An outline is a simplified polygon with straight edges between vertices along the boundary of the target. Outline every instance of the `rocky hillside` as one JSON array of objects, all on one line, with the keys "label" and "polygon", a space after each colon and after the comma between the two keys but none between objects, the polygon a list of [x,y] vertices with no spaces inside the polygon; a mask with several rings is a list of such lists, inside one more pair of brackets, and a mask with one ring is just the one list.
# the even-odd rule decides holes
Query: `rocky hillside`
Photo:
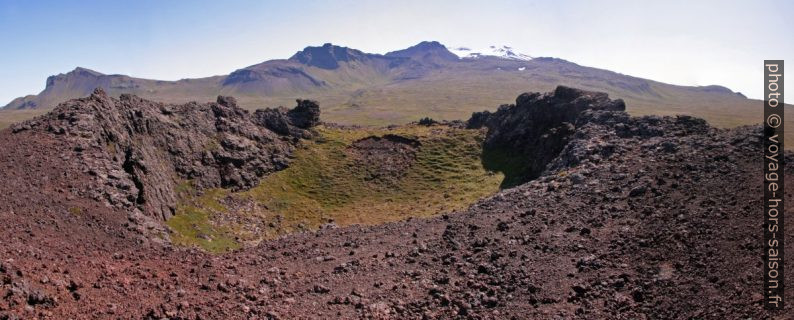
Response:
[{"label": "rocky hillside", "polygon": [[173,216],[177,199],[177,186],[187,180],[200,190],[221,187],[236,190],[247,189],[256,185],[261,176],[287,167],[296,139],[306,135],[305,131],[319,122],[319,108],[314,102],[300,100],[294,110],[278,109],[257,110],[253,115],[237,106],[235,98],[219,96],[216,103],[171,105],[149,101],[130,95],[121,95],[119,99],[111,98],[101,89],[97,89],[90,97],[64,102],[47,115],[12,126],[12,134],[21,135],[27,131],[45,132],[54,135],[71,146],[71,150],[57,154],[57,158],[72,163],[77,169],[94,177],[93,185],[81,191],[94,199],[124,210],[140,210],[148,216],[164,221]]},{"label": "rocky hillside", "polygon": [[[119,149],[150,150],[150,144],[172,151],[151,134],[167,125],[176,129],[188,111],[168,115],[150,114],[134,122],[137,108],[125,109],[138,98],[111,99],[100,94],[73,103],[95,107],[116,105],[123,124],[130,124],[126,131],[85,119],[81,111],[70,124],[68,112],[54,113],[23,129],[0,131],[0,162],[5,167],[0,173],[0,237],[6,240],[0,248],[0,319],[37,318],[237,319],[354,318],[385,319],[443,318],[462,319],[688,319],[757,318],[786,319],[792,307],[778,313],[762,310],[760,248],[763,240],[756,208],[761,207],[760,126],[727,130],[713,128],[704,121],[689,117],[630,117],[619,102],[601,94],[560,87],[551,93],[522,95],[515,104],[487,116],[475,116],[467,125],[485,125],[487,143],[499,146],[510,138],[519,139],[515,151],[538,168],[515,186],[482,199],[470,207],[439,216],[367,226],[352,226],[291,234],[252,247],[218,255],[160,244],[129,229],[128,209],[105,205],[80,190],[91,189],[97,178],[74,161],[59,161],[60,156],[77,152],[71,132],[80,133],[80,126],[98,129],[92,136],[143,137],[145,145],[118,138]],[[276,134],[258,126],[255,134],[237,130],[255,122],[232,106],[228,98],[198,109],[224,111],[214,117],[216,132],[237,141],[247,141],[274,156],[294,137],[259,145],[257,136],[278,140]],[[353,143],[362,152],[351,155],[404,163],[426,145],[395,138],[366,138]],[[545,145],[560,151],[553,157],[536,158],[522,152]],[[794,174],[794,157],[786,153],[788,178]],[[206,129],[184,127],[200,141]],[[155,165],[146,167],[180,174],[176,168]],[[536,119],[550,119],[548,125],[533,130]],[[402,150],[406,157],[394,157],[386,150]],[[100,152],[89,144],[82,152]],[[221,144],[221,155],[234,150]],[[270,156],[264,168],[276,167]],[[168,160],[170,156],[163,154],[152,159]]]}]

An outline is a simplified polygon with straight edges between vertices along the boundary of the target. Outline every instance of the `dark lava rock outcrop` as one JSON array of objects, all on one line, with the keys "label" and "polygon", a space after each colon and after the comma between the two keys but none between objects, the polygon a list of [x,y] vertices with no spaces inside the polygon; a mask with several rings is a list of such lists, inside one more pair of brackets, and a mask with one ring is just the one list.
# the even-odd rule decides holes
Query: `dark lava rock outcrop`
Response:
[{"label": "dark lava rock outcrop", "polygon": [[[625,103],[620,99],[612,100],[604,93],[584,91],[559,85],[553,93],[524,93],[517,98],[515,104],[501,106],[496,112],[482,112],[474,113],[467,123],[468,128],[488,127],[488,133],[484,143],[485,152],[495,155],[489,158],[498,158],[519,157],[511,173],[514,183],[521,183],[539,176],[549,162],[554,159],[568,142],[576,130],[578,117],[586,110],[600,110],[625,111]],[[493,166],[486,162],[486,167]]]},{"label": "dark lava rock outcrop", "polygon": [[289,110],[283,107],[262,109],[255,111],[253,118],[255,122],[281,135],[289,135],[298,138],[306,138],[311,137],[311,133],[308,129],[315,126],[319,123],[320,110],[319,106],[315,101],[298,99],[296,107]]},{"label": "dark lava rock outcrop", "polygon": [[318,122],[319,108],[315,102],[300,99],[295,109],[285,112],[284,132],[270,125],[259,111],[253,115],[237,106],[233,97],[219,97],[215,103],[173,105],[154,102],[130,95],[123,95],[118,99],[109,97],[99,88],[90,97],[67,101],[45,116],[16,125],[12,131],[16,133],[28,130],[42,130],[67,138],[73,146],[73,152],[59,155],[63,161],[76,161],[82,170],[96,177],[96,185],[88,191],[95,197],[120,208],[139,209],[146,215],[164,220],[173,215],[177,199],[177,185],[187,185],[199,189],[222,187],[237,190],[253,187],[263,175],[287,167],[294,143],[279,134],[290,134],[300,129],[301,136],[305,135],[304,131]]}]

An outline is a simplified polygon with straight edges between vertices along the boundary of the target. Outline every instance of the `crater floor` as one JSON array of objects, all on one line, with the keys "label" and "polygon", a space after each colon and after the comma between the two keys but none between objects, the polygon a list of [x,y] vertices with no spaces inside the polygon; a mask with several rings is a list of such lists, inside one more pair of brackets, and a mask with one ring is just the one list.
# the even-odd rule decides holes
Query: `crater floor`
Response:
[{"label": "crater floor", "polygon": [[167,223],[174,232],[172,238],[176,244],[199,247],[214,252],[233,249],[293,232],[315,230],[319,228],[348,226],[354,224],[371,225],[417,217],[427,217],[466,208],[477,200],[497,192],[505,176],[499,172],[485,169],[482,162],[482,142],[486,130],[465,129],[446,125],[421,126],[407,125],[385,129],[369,129],[320,126],[316,128],[315,138],[301,141],[288,168],[263,178],[258,186],[241,193],[218,188],[199,193],[186,180],[179,187],[182,199],[175,215]]}]

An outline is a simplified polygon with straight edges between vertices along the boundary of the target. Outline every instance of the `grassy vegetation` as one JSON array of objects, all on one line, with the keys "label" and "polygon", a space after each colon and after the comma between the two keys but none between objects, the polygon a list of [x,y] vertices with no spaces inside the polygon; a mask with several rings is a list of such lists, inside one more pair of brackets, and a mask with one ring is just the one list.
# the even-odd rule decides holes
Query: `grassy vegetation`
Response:
[{"label": "grassy vegetation", "polygon": [[[464,208],[478,199],[498,191],[504,175],[484,169],[481,158],[482,131],[451,128],[444,126],[405,126],[394,129],[340,129],[319,127],[317,139],[305,142],[303,147],[296,151],[295,158],[289,168],[264,178],[258,186],[245,192],[233,193],[223,190],[211,190],[199,196],[191,196],[180,205],[179,213],[167,222],[177,233],[173,238],[175,243],[199,246],[212,252],[235,248],[241,242],[254,242],[293,232],[315,229],[325,223],[332,222],[341,226],[356,224],[370,225],[416,217],[425,217]],[[395,134],[417,140],[421,143],[413,163],[402,175],[392,180],[371,179],[367,170],[363,170],[349,149],[355,141],[371,136],[382,136],[387,134]],[[221,204],[226,202],[251,204],[248,210],[230,210]],[[213,238],[208,241],[198,236]],[[192,189],[183,185],[180,189]]]},{"label": "grassy vegetation", "polygon": [[187,181],[177,186],[176,190],[182,198],[175,215],[165,223],[175,232],[171,237],[172,242],[178,245],[199,247],[211,252],[223,252],[241,247],[232,231],[225,227],[212,222],[217,215],[227,214],[228,210],[216,200],[229,192],[223,189],[212,189],[198,196],[190,182]]},{"label": "grassy vegetation", "polygon": [[51,110],[47,109],[45,110],[34,109],[36,110],[0,110],[0,130],[4,129],[10,126],[15,123],[24,121],[46,113]]}]

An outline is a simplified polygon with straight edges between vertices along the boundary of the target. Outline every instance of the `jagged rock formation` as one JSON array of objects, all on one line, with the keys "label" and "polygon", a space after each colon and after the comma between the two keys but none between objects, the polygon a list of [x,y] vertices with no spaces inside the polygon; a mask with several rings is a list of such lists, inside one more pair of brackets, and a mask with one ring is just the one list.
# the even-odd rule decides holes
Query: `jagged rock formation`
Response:
[{"label": "jagged rock formation", "polygon": [[[552,159],[556,158],[560,151],[565,147],[577,128],[576,124],[582,113],[587,110],[625,111],[625,103],[620,99],[612,100],[604,93],[590,92],[562,86],[558,86],[553,93],[524,93],[517,98],[515,105],[503,105],[495,113],[483,112],[474,113],[467,124],[468,128],[488,127],[488,134],[484,142],[485,152],[498,154],[502,157],[520,157],[522,163],[511,173],[516,184],[538,177]],[[586,121],[580,121],[577,125],[583,125]]]},{"label": "jagged rock formation", "polygon": [[[647,116],[643,117],[630,117],[626,112],[613,112],[602,110],[586,110],[580,114],[575,125],[576,131],[576,138],[566,144],[558,156],[553,159],[544,170],[548,173],[575,167],[585,161],[601,161],[616,154],[623,154],[628,148],[623,144],[628,143],[640,144],[646,149],[657,152],[661,155],[669,154],[678,152],[680,143],[669,137],[689,137],[687,143],[694,144],[694,140],[701,135],[705,135],[715,130],[702,119],[683,115],[674,117]],[[757,133],[753,132],[749,137],[756,138]]]},{"label": "jagged rock formation", "polygon": [[284,132],[271,125],[259,111],[253,116],[237,106],[233,97],[218,97],[216,103],[171,105],[149,101],[130,95],[123,95],[118,99],[110,98],[99,88],[90,97],[66,102],[47,115],[15,126],[12,131],[41,130],[63,136],[74,145],[73,154],[60,155],[65,160],[78,161],[81,169],[96,177],[96,187],[90,191],[95,198],[103,200],[114,206],[131,209],[138,208],[148,215],[164,220],[173,215],[177,199],[177,186],[187,184],[194,188],[203,189],[221,187],[238,190],[253,187],[262,175],[287,167],[294,140],[279,135],[294,134],[306,136],[309,128],[317,124],[319,117],[319,107],[312,101],[298,99],[298,107],[285,113]]},{"label": "jagged rock formation", "polygon": [[304,100],[298,99],[296,107],[289,110],[283,107],[262,109],[256,110],[253,116],[253,121],[262,126],[281,135],[289,135],[298,138],[308,138],[312,135],[308,129],[315,126],[320,123],[320,108],[316,102],[309,100]]}]

